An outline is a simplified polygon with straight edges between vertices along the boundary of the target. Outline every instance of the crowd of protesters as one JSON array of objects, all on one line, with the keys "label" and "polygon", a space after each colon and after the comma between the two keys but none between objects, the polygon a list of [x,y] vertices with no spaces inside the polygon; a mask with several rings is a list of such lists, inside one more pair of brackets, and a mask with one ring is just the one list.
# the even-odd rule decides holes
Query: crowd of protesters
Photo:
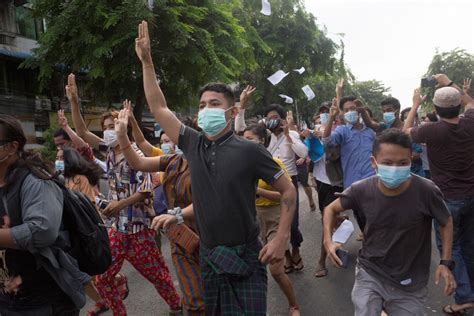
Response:
[{"label": "crowd of protesters", "polygon": [[[345,266],[343,243],[332,236],[349,218],[345,210],[351,210],[360,229],[361,248],[358,254],[352,298],[355,315],[423,315],[430,273],[432,234],[434,229],[440,260],[434,276],[436,283],[443,282],[445,295],[454,295],[454,302],[442,307],[445,314],[459,315],[474,307],[474,101],[469,95],[470,79],[460,87],[443,74],[434,75],[437,85],[432,102],[434,111],[422,118],[417,115],[424,99],[419,88],[414,91],[412,107],[402,110],[399,101],[391,96],[382,102],[383,120],[377,123],[368,107],[355,97],[343,95],[343,80],[337,82],[334,99],[323,103],[316,111],[312,129],[300,128],[289,110],[276,103],[266,106],[262,119],[245,118],[246,104],[256,88],[247,86],[240,95],[240,105],[236,104],[233,90],[223,83],[209,83],[200,90],[198,113],[195,118],[182,123],[169,108],[157,81],[151,50],[147,22],[141,22],[135,43],[136,53],[142,65],[144,91],[149,109],[162,129],[157,147],[146,140],[133,114],[131,102],[125,99],[122,110],[105,113],[101,120],[103,138],[89,131],[81,113],[79,97],[74,74],[69,75],[66,89],[75,130],[70,127],[63,110],[58,111],[59,129],[54,135],[57,152],[54,167],[38,155],[25,151],[26,138],[19,121],[11,116],[0,114],[0,284],[0,315],[79,315],[87,294],[94,303],[87,313],[95,316],[109,310],[115,315],[127,315],[124,301],[129,293],[127,277],[120,272],[125,259],[151,283],[168,307],[170,315],[267,315],[267,268],[288,301],[287,315],[300,315],[298,296],[288,275],[305,267],[300,248],[304,240],[299,225],[299,185],[307,196],[311,212],[318,208],[322,216],[323,232],[315,276],[320,278],[328,275],[327,260],[339,267]],[[102,274],[91,275],[81,270],[77,258],[67,248],[68,232],[64,224],[63,211],[67,203],[58,181],[70,190],[84,194],[100,216],[100,225],[107,228],[110,263]],[[177,290],[161,252],[160,237],[169,238],[170,251],[179,286]],[[99,186],[101,176],[107,178],[106,193]],[[316,190],[317,202],[313,198],[313,182]]]}]

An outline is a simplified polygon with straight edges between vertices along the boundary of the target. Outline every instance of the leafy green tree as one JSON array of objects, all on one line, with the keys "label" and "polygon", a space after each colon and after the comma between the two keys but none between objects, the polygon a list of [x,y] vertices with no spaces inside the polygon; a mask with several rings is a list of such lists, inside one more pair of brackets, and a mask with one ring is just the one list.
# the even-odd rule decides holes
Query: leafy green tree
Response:
[{"label": "leafy green tree", "polygon": [[354,95],[358,98],[367,106],[371,109],[376,119],[379,120],[382,118],[382,111],[381,102],[390,95],[386,94],[391,90],[383,85],[380,81],[374,80],[370,80],[368,81],[356,81],[352,84],[351,89]]},{"label": "leafy green tree", "polygon": [[[445,74],[458,85],[461,87],[464,79],[470,78],[474,78],[474,55],[469,53],[463,49],[456,48],[454,50],[446,52],[441,52],[437,51],[433,57],[431,62],[425,75],[427,77],[441,73]],[[423,108],[426,110],[431,110],[431,102],[435,88],[424,88],[423,93],[427,95],[426,102]]]},{"label": "leafy green tree", "polygon": [[192,104],[197,104],[196,97],[198,87],[211,80],[231,82],[245,69],[256,69],[256,63],[253,57],[253,49],[260,47],[264,51],[263,42],[254,36],[252,42],[247,42],[247,32],[252,33],[252,28],[244,29],[237,18],[233,16],[232,11],[242,5],[239,1],[203,1],[157,0],[152,11],[146,6],[146,1],[126,0],[119,1],[99,0],[33,0],[33,11],[36,17],[45,17],[48,29],[39,39],[39,47],[34,50],[34,56],[25,62],[24,67],[39,69],[39,78],[43,87],[47,86],[56,71],[64,73],[73,72],[82,72],[85,78],[85,95],[95,104],[113,105],[126,97],[135,101],[135,115],[139,119],[143,110],[144,100],[140,65],[134,51],[134,40],[137,35],[137,25],[142,19],[150,20],[154,59],[157,67],[157,75],[172,107],[176,110],[187,108]]},{"label": "leafy green tree", "polygon": [[[316,104],[323,100],[316,91],[321,86],[331,82],[329,91],[333,94],[335,82],[332,78],[336,63],[337,44],[327,37],[324,30],[319,28],[313,15],[306,11],[301,1],[291,0],[278,0],[272,1],[272,12],[271,16],[265,16],[260,13],[260,1],[244,0],[243,7],[251,21],[251,25],[257,30],[259,36],[269,47],[270,51],[256,47],[254,51],[257,66],[256,70],[246,69],[238,81],[244,86],[248,84],[255,85],[258,89],[253,97],[254,107],[250,108],[249,114],[261,113],[265,106],[272,103],[278,103],[283,104],[279,94],[285,94],[291,96],[297,101],[300,112],[304,116],[313,115]],[[281,82],[274,87],[266,78],[279,69],[291,73]],[[316,93],[317,98],[308,102],[301,88],[308,83]],[[306,71],[301,75],[292,70],[305,67]],[[287,106],[288,110],[295,108],[291,106]]]}]

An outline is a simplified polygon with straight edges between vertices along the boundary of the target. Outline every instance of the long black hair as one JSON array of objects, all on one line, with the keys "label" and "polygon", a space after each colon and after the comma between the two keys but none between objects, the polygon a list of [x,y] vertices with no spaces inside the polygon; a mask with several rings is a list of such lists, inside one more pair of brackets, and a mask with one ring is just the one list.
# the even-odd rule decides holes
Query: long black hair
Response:
[{"label": "long black hair", "polygon": [[54,169],[52,165],[44,161],[38,153],[29,153],[24,151],[24,147],[27,141],[27,140],[22,127],[20,123],[17,119],[10,115],[0,114],[0,125],[4,132],[5,141],[18,143],[17,153],[19,158],[14,164],[10,166],[6,174],[6,179],[7,185],[15,181],[15,172],[12,172],[19,168],[26,168],[28,169],[39,178],[45,180],[51,179],[54,174]]},{"label": "long black hair", "polygon": [[92,162],[88,161],[79,154],[76,149],[70,148],[64,148],[63,152],[64,162],[64,176],[67,178],[72,178],[77,175],[82,175],[86,177],[91,185],[97,185],[100,177],[103,171],[99,166]]}]

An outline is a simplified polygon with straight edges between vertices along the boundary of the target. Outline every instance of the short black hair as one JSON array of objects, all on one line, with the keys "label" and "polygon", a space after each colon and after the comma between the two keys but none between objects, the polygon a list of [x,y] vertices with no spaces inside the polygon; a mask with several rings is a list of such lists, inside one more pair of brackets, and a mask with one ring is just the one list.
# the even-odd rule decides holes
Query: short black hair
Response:
[{"label": "short black hair", "polygon": [[443,108],[439,107],[435,105],[434,108],[435,106],[436,113],[440,116],[438,117],[449,119],[454,118],[459,116],[461,105],[455,106],[457,107]]},{"label": "short black hair", "polygon": [[389,98],[385,98],[381,103],[381,106],[390,105],[394,106],[395,108],[400,109],[401,107],[399,100],[393,97],[387,97]]},{"label": "short black hair", "polygon": [[56,130],[53,135],[54,138],[58,137],[62,137],[61,136],[66,140],[70,141],[71,140],[69,136],[65,130],[61,128],[60,128]]},{"label": "short black hair", "polygon": [[64,164],[65,165],[64,176],[67,178],[72,178],[77,175],[82,175],[86,177],[91,185],[98,185],[100,176],[103,174],[103,170],[96,164],[87,160],[79,154],[79,152],[73,148],[66,148],[63,150]]},{"label": "short black hair", "polygon": [[235,102],[235,96],[233,90],[227,85],[223,83],[219,82],[213,82],[207,84],[199,90],[199,98],[201,98],[204,93],[204,92],[209,91],[220,93],[222,93],[229,104],[229,107],[234,106]]},{"label": "short black hair", "polygon": [[400,130],[392,128],[385,130],[380,134],[376,137],[374,144],[372,153],[374,157],[379,153],[381,144],[389,144],[398,145],[411,151],[412,149],[412,142],[409,136]]},{"label": "short black hair", "polygon": [[272,104],[268,106],[267,106],[264,111],[264,116],[266,117],[268,114],[269,113],[273,111],[277,112],[281,118],[282,119],[286,119],[286,111],[283,106],[282,106],[279,104]]},{"label": "short black hair", "polygon": [[339,106],[340,110],[343,110],[343,105],[347,102],[351,101],[355,101],[357,98],[354,96],[346,96],[342,98],[341,99],[339,103]]},{"label": "short black hair", "polygon": [[409,112],[411,109],[411,107],[408,107],[401,111],[400,115],[400,119],[403,121],[404,121],[404,117],[405,113]]},{"label": "short black hair", "polygon": [[428,118],[430,122],[438,122],[438,118],[436,114],[434,113],[427,113],[426,117]]},{"label": "short black hair", "polygon": [[332,102],[328,101],[323,101],[325,102],[322,102],[319,109],[318,110],[318,114],[320,114],[321,113],[323,109],[327,109],[329,112],[332,105]]}]

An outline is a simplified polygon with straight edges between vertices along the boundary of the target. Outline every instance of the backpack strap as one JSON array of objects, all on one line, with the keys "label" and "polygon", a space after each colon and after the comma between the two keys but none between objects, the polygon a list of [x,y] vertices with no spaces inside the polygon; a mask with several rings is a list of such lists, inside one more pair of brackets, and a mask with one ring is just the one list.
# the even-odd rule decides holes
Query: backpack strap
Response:
[{"label": "backpack strap", "polygon": [[31,173],[29,169],[25,168],[17,168],[12,171],[13,172],[12,177],[16,180],[8,185],[6,190],[6,194],[4,194],[2,201],[5,208],[6,212],[10,219],[10,223],[12,227],[17,226],[23,223],[22,217],[21,206],[21,190],[24,182],[27,177]]}]

